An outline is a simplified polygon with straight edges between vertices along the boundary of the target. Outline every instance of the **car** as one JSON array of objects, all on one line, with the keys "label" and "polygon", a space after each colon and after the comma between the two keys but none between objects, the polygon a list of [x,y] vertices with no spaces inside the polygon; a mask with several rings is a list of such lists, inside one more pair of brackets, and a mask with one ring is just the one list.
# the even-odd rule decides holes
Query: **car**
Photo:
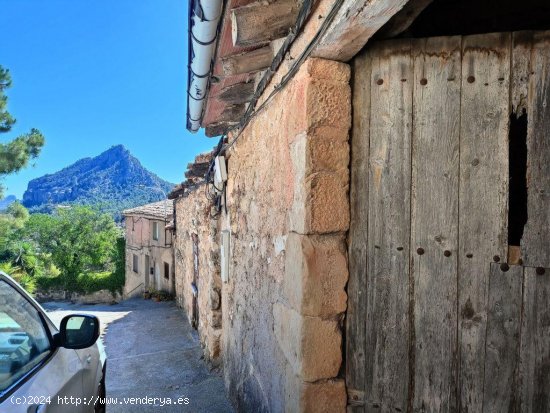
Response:
[{"label": "car", "polygon": [[58,327],[53,323],[43,308],[13,279],[5,273],[0,272],[0,413],[52,413],[63,412],[78,413],[105,412],[105,389],[106,355],[99,336],[100,324],[96,316],[84,314],[70,314],[64,317]]}]

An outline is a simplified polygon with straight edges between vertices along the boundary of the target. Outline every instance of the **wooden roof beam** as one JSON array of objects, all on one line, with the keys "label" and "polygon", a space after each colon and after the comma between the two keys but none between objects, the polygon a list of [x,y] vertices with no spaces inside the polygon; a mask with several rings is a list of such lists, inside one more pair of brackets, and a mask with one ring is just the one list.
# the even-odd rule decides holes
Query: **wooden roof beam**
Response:
[{"label": "wooden roof beam", "polygon": [[299,5],[297,0],[277,0],[270,3],[264,1],[260,1],[241,7],[231,10],[232,35],[233,45],[239,47],[245,47],[259,45],[288,35],[289,30],[296,22],[299,11]]},{"label": "wooden roof beam", "polygon": [[342,5],[339,9],[332,23],[315,48],[311,56],[346,62],[361,50],[361,49],[374,34],[409,2],[406,0],[344,0]]},{"label": "wooden roof beam", "polygon": [[221,114],[216,121],[220,122],[238,122],[242,117],[245,113],[246,109],[246,104],[239,104],[237,105],[230,105],[226,106]]},{"label": "wooden roof beam", "polygon": [[240,104],[248,102],[252,99],[255,90],[253,81],[245,82],[234,84],[223,89],[216,98],[228,104]]},{"label": "wooden roof beam", "polygon": [[255,49],[255,50],[230,56],[221,58],[223,70],[225,76],[232,76],[262,70],[270,66],[274,56],[273,51],[270,45]]},{"label": "wooden roof beam", "polygon": [[285,38],[280,38],[270,42],[270,44],[253,50],[221,58],[223,71],[225,76],[231,76],[250,73],[265,70],[270,66],[275,56],[284,42]]},{"label": "wooden roof beam", "polygon": [[376,35],[379,38],[390,38],[395,37],[406,31],[416,19],[433,1],[434,0],[417,0],[413,1],[409,1],[397,14],[396,13]]},{"label": "wooden roof beam", "polygon": [[214,137],[223,135],[233,128],[239,124],[236,122],[217,122],[219,123],[214,123],[210,125],[207,125],[205,129],[205,135],[208,137]]},{"label": "wooden roof beam", "polygon": [[188,165],[188,169],[185,173],[185,177],[188,178],[198,177],[199,178],[204,178],[209,168],[209,162],[203,162],[201,163],[196,163],[190,164]]}]

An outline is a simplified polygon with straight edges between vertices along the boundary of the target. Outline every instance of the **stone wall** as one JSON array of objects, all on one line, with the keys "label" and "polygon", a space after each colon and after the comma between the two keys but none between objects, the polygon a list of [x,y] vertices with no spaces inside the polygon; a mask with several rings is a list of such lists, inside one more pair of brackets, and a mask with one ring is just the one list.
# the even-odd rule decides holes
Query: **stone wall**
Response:
[{"label": "stone wall", "polygon": [[108,290],[105,289],[86,294],[79,293],[62,290],[50,291],[44,292],[38,291],[34,294],[34,298],[39,302],[60,301],[71,301],[80,304],[111,304],[120,302],[122,299],[122,295],[118,292],[113,293]]},{"label": "stone wall", "polygon": [[210,363],[217,365],[220,361],[220,343],[222,322],[221,311],[221,280],[220,275],[218,233],[217,229],[218,221],[210,216],[211,201],[206,197],[206,184],[198,186],[184,196],[179,198],[175,201],[176,211],[176,236],[174,242],[176,285],[176,298],[179,306],[185,309],[190,321],[193,316],[193,292],[191,285],[194,279],[195,267],[193,234],[196,234],[198,257],[196,269],[198,273],[197,279],[198,321],[197,327],[201,343],[204,349],[206,358]]},{"label": "stone wall", "polygon": [[346,64],[309,58],[290,83],[251,122],[228,153],[227,214],[220,219],[220,229],[231,231],[231,244],[229,281],[222,286],[223,340],[224,372],[228,392],[239,410],[261,412],[344,412],[346,404],[345,386],[340,374],[342,363],[342,326],[346,303],[345,286],[348,278],[345,235],[349,225],[348,176],[349,153],[348,134],[351,122],[349,68]]}]

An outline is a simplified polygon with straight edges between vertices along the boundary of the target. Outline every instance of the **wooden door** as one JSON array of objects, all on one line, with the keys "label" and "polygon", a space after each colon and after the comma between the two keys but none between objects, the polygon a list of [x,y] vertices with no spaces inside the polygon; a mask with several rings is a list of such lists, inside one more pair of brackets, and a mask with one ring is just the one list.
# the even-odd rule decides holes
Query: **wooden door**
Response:
[{"label": "wooden door", "polygon": [[[350,273],[346,327],[346,372],[349,412],[465,412],[550,411],[550,192],[550,32],[526,32],[376,42],[354,60],[351,184]],[[517,171],[509,168],[510,160],[525,164],[527,203],[518,206],[525,209],[527,222],[521,223],[509,208],[510,180],[518,183]],[[508,262],[508,231],[520,223],[522,264]],[[523,138],[511,125],[523,115],[529,118]],[[508,145],[516,138],[527,148],[525,159]]]}]

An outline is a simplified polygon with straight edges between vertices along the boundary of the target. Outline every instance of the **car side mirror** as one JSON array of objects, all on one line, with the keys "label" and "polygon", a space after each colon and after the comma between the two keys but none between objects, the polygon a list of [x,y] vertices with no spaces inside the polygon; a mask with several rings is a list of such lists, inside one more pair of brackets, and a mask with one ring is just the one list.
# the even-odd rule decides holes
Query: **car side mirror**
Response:
[{"label": "car side mirror", "polygon": [[69,349],[82,349],[92,346],[97,340],[99,336],[99,330],[100,324],[98,318],[92,315],[72,314],[64,317],[61,322],[59,333],[56,338],[57,344],[61,347]]}]

